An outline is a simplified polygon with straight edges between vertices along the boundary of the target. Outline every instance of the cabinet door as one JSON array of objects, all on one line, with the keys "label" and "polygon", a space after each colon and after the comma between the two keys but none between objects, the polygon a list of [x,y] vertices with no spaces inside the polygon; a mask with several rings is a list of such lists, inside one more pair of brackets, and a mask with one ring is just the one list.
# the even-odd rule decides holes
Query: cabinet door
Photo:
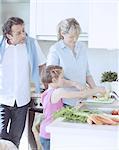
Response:
[{"label": "cabinet door", "polygon": [[119,6],[118,2],[114,1],[116,2],[111,1],[105,2],[106,1],[102,2],[98,1],[99,2],[94,2],[90,3],[89,8],[89,47],[94,48],[103,48],[114,49],[119,48],[119,10]]},{"label": "cabinet door", "polygon": [[1,16],[2,12],[1,1],[1,0],[0,1],[0,34],[2,34],[2,29],[1,31],[2,25],[2,14]]},{"label": "cabinet door", "polygon": [[68,18],[75,17],[78,21],[80,24],[83,33],[86,32],[88,33],[88,5],[89,3],[84,2],[87,0],[82,1],[78,0],[72,1],[74,0],[53,0],[55,1],[49,0],[37,0],[36,13],[36,34],[39,35],[56,35],[56,27],[59,22],[60,21],[66,18]]}]

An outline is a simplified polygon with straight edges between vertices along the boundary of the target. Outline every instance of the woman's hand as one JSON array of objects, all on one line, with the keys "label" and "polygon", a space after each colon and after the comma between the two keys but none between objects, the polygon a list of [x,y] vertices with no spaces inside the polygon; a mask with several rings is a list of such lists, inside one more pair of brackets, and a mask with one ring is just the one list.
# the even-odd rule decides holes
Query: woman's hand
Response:
[{"label": "woman's hand", "polygon": [[106,93],[106,89],[103,87],[99,87],[97,86],[96,88],[97,92],[98,92],[102,95],[104,96]]},{"label": "woman's hand", "polygon": [[75,82],[74,85],[74,87],[81,91],[84,90],[85,90],[86,87],[82,85],[77,82]]}]

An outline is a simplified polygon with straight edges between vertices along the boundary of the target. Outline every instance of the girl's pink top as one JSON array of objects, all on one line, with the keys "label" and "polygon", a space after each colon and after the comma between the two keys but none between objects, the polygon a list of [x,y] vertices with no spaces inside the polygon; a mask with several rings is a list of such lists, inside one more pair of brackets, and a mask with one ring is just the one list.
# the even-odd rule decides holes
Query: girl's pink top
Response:
[{"label": "girl's pink top", "polygon": [[47,131],[46,133],[46,126],[50,124],[53,120],[53,113],[59,110],[63,107],[63,103],[61,98],[57,103],[53,103],[52,105],[51,100],[52,93],[53,93],[55,89],[51,88],[49,88],[42,94],[41,99],[43,107],[43,112],[44,118],[42,122],[41,121],[40,130],[40,136],[44,138],[50,139],[50,135]]}]

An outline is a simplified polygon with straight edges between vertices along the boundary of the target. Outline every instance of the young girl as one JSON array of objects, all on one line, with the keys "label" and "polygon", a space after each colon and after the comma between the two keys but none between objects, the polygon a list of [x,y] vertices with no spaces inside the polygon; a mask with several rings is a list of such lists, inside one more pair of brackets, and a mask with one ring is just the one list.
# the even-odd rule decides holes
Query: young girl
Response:
[{"label": "young girl", "polygon": [[[86,98],[93,95],[97,93],[104,94],[105,92],[105,90],[103,88],[99,87],[97,87],[93,89],[86,89],[79,91],[69,91],[71,92],[64,90],[66,89],[60,88],[63,86],[64,82],[65,79],[63,77],[64,75],[62,67],[58,66],[49,65],[46,69],[43,76],[42,75],[42,80],[43,84],[44,82],[48,84],[48,89],[43,93],[41,97],[43,108],[44,119],[43,120],[40,126],[40,140],[43,150],[50,150],[50,134],[46,132],[46,126],[50,124],[53,120],[53,113],[59,110],[63,107],[63,104],[62,99],[64,98],[68,98],[70,101],[70,98],[77,98],[79,99]],[[74,84],[72,82],[72,85],[76,85]]]}]

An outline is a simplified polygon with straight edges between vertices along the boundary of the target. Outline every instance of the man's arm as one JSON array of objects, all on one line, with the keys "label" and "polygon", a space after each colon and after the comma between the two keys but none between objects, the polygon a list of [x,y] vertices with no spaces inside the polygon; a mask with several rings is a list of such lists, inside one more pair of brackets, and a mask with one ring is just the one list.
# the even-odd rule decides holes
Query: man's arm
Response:
[{"label": "man's arm", "polygon": [[43,64],[39,66],[39,72],[41,76],[41,72],[43,72],[45,70],[46,66],[46,64]]},{"label": "man's arm", "polygon": [[[42,64],[44,65],[40,65],[39,68],[39,73],[41,77],[41,73],[45,71],[46,67],[46,64]],[[43,83],[45,89],[49,88],[48,87],[48,84],[47,83]]]}]

